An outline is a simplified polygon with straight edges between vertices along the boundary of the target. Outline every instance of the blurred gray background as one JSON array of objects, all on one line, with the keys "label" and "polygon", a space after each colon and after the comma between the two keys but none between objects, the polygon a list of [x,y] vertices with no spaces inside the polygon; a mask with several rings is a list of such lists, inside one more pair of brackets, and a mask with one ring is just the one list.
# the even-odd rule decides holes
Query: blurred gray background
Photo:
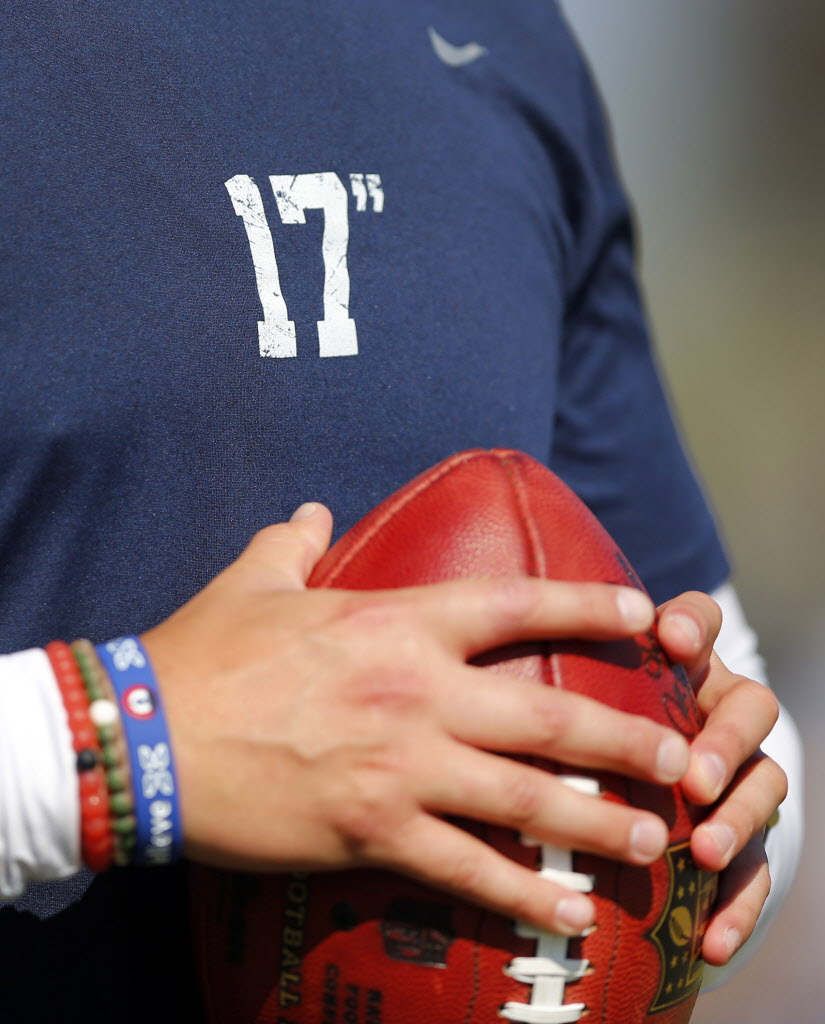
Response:
[{"label": "blurred gray background", "polygon": [[818,864],[825,823],[815,781],[825,769],[825,593],[825,549],[819,534],[825,519],[825,399],[824,293],[825,239],[825,5],[819,0],[683,0],[563,0],[564,9],[593,67],[611,118],[620,168],[637,213],[643,283],[661,357],[687,441],[723,525],[743,603],[760,636],[774,686],[797,720],[806,742],[808,838],[802,867],[788,904],[755,959],[721,991],[701,997],[693,1024],[821,1024],[825,1019],[825,970],[818,941],[825,900]]}]

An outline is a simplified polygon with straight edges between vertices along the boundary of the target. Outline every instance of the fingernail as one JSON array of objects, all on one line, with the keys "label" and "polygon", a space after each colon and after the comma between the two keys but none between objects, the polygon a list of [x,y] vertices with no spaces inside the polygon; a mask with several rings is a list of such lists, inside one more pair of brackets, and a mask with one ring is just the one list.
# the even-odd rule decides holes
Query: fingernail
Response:
[{"label": "fingernail", "polygon": [[292,515],[290,521],[298,521],[310,518],[316,513],[318,506],[316,502],[307,502],[298,507]]},{"label": "fingernail", "polygon": [[705,830],[711,837],[718,848],[721,855],[726,865],[734,847],[736,839],[736,835],[729,826],[719,823],[709,823],[704,826]]},{"label": "fingernail", "polygon": [[724,938],[724,942],[727,949],[729,957],[734,955],[737,952],[741,945],[742,940],[740,932],[734,928],[729,928],[725,931]]},{"label": "fingernail", "polygon": [[629,588],[621,588],[617,595],[617,602],[621,613],[627,624],[631,629],[639,631],[646,629],[650,626],[653,620],[653,605],[649,598],[639,591]]},{"label": "fingernail", "polygon": [[683,640],[691,649],[698,650],[702,643],[702,635],[699,627],[695,620],[689,616],[676,612],[667,615],[667,628],[672,631],[674,627],[683,634]]},{"label": "fingernail", "polygon": [[718,754],[707,753],[700,756],[698,764],[699,772],[706,786],[710,800],[715,800],[721,792],[724,784],[726,773],[726,766],[724,761]]},{"label": "fingernail", "polygon": [[569,896],[561,899],[556,906],[556,918],[559,925],[565,930],[571,930],[576,933],[581,933],[592,924],[594,917],[594,908],[592,902],[585,897]]},{"label": "fingernail", "polygon": [[657,775],[663,782],[675,782],[682,778],[687,770],[689,763],[689,748],[685,740],[676,734],[670,734],[662,740],[657,751]]},{"label": "fingernail", "polygon": [[630,837],[631,847],[638,858],[647,861],[654,859],[662,854],[667,842],[667,833],[664,823],[648,819],[643,819],[635,823],[631,830]]}]

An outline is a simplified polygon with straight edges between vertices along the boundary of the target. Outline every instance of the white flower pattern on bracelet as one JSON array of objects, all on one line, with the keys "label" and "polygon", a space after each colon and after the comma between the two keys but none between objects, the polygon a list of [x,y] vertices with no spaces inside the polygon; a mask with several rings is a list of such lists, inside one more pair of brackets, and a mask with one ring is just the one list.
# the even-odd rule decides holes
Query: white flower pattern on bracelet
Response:
[{"label": "white flower pattern on bracelet", "polygon": [[143,771],[141,782],[143,796],[147,799],[152,799],[159,793],[165,796],[171,796],[174,792],[174,780],[170,770],[171,758],[169,747],[166,743],[161,742],[152,747],[143,743],[137,747],[137,753],[140,766]]},{"label": "white flower pattern on bracelet", "polygon": [[134,639],[129,637],[128,637],[106,643],[106,650],[111,654],[117,670],[124,671],[131,667],[142,669],[146,666],[146,659]]}]

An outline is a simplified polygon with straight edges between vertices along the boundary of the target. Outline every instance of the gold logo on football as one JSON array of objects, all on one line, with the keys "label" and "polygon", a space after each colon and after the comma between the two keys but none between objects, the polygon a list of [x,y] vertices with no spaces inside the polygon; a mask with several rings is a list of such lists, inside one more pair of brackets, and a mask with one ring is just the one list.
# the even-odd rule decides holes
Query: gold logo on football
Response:
[{"label": "gold logo on football", "polygon": [[701,957],[701,948],[705,930],[716,896],[716,876],[697,869],[690,855],[688,842],[669,847],[665,854],[669,875],[669,889],[667,901],[658,922],[647,936],[660,953],[660,985],[648,1012],[653,1013],[680,1003],[697,992],[701,984],[704,963]]},{"label": "gold logo on football", "polygon": [[676,946],[685,946],[690,940],[693,927],[693,923],[690,911],[685,905],[674,907],[669,916],[668,923],[668,929],[671,939]]}]

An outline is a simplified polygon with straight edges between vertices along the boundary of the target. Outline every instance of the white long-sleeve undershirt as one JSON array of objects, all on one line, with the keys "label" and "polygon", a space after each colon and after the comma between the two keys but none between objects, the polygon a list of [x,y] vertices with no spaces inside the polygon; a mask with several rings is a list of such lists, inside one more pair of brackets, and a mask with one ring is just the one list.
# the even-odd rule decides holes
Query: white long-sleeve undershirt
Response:
[{"label": "white long-sleeve undershirt", "polygon": [[[788,794],[781,808],[778,824],[769,831],[765,844],[771,876],[771,890],[752,937],[725,967],[705,967],[703,990],[716,988],[751,959],[763,942],[775,917],[787,897],[800,859],[804,834],[804,776],[802,744],[796,725],[785,708],[781,706],[779,718],[774,728],[762,745],[762,750],[776,761],[788,775]],[[723,625],[715,645],[715,651],[730,670],[769,685],[765,664],[759,653],[756,634],[748,624],[734,587],[728,582],[710,595],[718,602],[723,614]]]},{"label": "white long-sleeve undershirt", "polygon": [[8,899],[20,895],[29,881],[64,878],[80,869],[80,817],[78,783],[72,740],[61,695],[44,650],[34,649],[0,657],[0,898]]}]

